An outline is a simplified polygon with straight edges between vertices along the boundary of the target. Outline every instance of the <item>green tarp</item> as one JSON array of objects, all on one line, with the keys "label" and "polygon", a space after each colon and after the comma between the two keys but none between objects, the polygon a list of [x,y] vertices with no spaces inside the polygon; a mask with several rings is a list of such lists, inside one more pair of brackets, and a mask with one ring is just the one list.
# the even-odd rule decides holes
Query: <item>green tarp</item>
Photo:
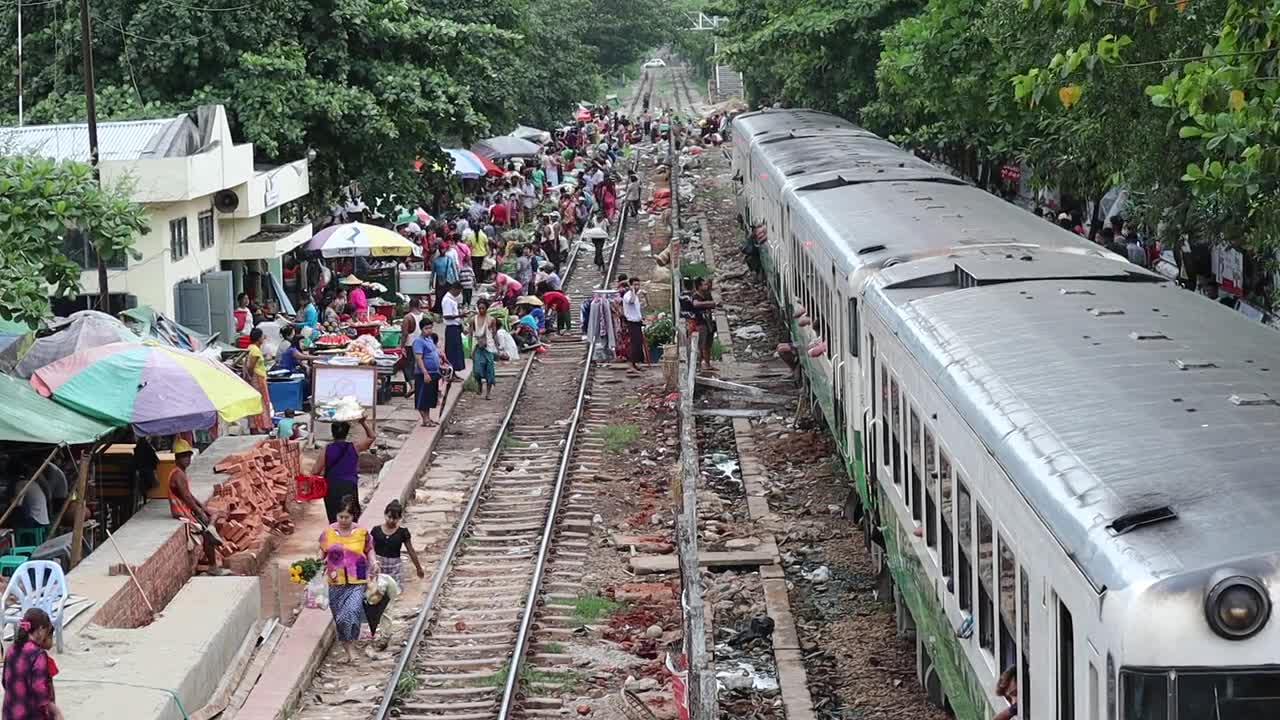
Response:
[{"label": "green tarp", "polygon": [[28,382],[8,375],[0,375],[0,406],[5,409],[0,415],[0,442],[12,442],[42,444],[80,444],[92,442],[111,432],[114,426],[83,415],[42,396],[31,387]]}]

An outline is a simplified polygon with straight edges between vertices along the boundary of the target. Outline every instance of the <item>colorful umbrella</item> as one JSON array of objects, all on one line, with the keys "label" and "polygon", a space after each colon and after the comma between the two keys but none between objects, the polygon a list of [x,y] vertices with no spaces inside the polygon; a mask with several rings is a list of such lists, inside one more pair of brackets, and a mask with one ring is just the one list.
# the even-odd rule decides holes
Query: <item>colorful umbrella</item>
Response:
[{"label": "colorful umbrella", "polygon": [[393,230],[361,223],[348,223],[330,227],[316,233],[306,246],[308,250],[320,253],[324,258],[363,256],[399,256],[420,255],[421,249]]},{"label": "colorful umbrella", "polygon": [[80,351],[37,370],[29,381],[39,393],[81,413],[118,425],[131,424],[142,435],[164,435],[211,428],[218,418],[230,422],[262,412],[262,398],[257,391],[223,364],[190,352],[157,344],[112,343]]}]

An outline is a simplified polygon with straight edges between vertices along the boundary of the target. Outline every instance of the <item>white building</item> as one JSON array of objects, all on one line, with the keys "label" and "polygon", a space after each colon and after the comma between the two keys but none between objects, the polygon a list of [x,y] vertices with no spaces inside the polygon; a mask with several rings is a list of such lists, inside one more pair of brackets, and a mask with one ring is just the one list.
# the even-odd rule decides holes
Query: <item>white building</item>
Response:
[{"label": "white building", "polygon": [[[104,184],[128,182],[134,200],[147,208],[151,232],[138,238],[136,247],[143,257],[109,268],[108,283],[114,308],[146,304],[197,330],[221,333],[224,340],[230,337],[234,294],[246,290],[256,297],[270,296],[282,273],[280,257],[311,238],[310,222],[282,226],[280,207],[309,194],[307,159],[278,166],[255,166],[253,145],[234,143],[223,106],[204,106],[191,113],[163,119],[99,123],[100,174]],[[81,124],[0,128],[0,152],[26,152],[63,160],[89,161],[87,125]],[[81,306],[93,303],[99,293],[95,258],[84,240],[70,241],[67,256],[83,265]]]}]

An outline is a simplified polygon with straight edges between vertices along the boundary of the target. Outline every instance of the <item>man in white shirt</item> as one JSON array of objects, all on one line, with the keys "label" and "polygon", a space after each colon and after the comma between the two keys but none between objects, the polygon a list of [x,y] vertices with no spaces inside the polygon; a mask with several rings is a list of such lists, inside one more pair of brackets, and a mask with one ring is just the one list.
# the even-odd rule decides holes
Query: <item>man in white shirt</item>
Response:
[{"label": "man in white shirt", "polygon": [[643,313],[640,295],[640,283],[639,278],[632,278],[628,289],[622,299],[623,314],[628,333],[628,359],[632,370],[639,372],[638,362],[645,362],[644,349],[643,322]]},{"label": "man in white shirt", "polygon": [[461,285],[455,282],[441,300],[441,313],[445,323],[445,354],[450,366],[458,373],[462,372],[466,365],[463,347],[462,317],[459,303],[461,292]]}]

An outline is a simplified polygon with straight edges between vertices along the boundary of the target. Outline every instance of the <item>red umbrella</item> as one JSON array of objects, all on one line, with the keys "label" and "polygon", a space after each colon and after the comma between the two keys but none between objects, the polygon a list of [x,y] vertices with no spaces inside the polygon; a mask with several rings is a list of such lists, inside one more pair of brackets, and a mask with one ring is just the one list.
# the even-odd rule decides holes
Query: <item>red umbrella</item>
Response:
[{"label": "red umbrella", "polygon": [[477,154],[475,155],[486,169],[486,175],[496,177],[501,177],[505,175],[505,172],[500,168],[490,159],[482,155]]}]

